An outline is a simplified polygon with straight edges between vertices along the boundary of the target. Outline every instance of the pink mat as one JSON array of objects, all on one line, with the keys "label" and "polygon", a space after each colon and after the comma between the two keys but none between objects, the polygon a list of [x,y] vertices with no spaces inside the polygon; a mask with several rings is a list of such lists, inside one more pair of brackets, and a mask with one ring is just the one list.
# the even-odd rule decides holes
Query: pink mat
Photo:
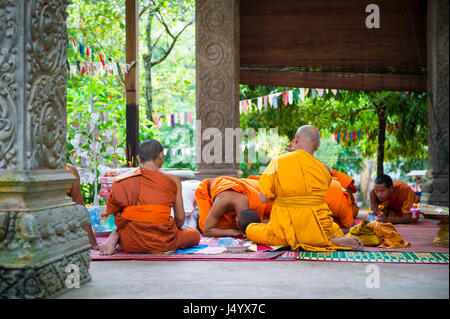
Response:
[{"label": "pink mat", "polygon": [[[91,250],[91,258],[93,261],[108,260],[152,260],[159,261],[174,260],[183,261],[187,260],[196,261],[194,260],[227,261],[258,261],[274,259],[283,253],[283,251],[263,251],[239,253],[233,253],[225,252],[218,254],[182,253],[154,253],[156,254],[148,253],[130,253],[122,251],[110,256],[101,255],[99,251]],[[201,236],[201,239],[199,245],[207,245],[213,247],[217,247],[217,242],[218,238]],[[106,240],[107,236],[98,236],[96,241],[100,244]]]},{"label": "pink mat", "polygon": [[445,253],[449,253],[449,246],[445,244],[438,244],[433,242],[439,228],[437,220],[425,219],[420,220],[417,224],[395,224],[394,226],[405,242],[409,242],[410,246],[402,248],[389,248],[367,247],[364,248],[365,251],[391,251],[414,252],[426,252]]}]

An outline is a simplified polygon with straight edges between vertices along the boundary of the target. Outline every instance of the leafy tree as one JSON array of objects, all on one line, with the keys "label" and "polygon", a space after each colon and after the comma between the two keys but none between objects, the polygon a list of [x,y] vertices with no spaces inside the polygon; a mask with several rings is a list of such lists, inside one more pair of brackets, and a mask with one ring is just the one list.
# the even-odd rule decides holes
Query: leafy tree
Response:
[{"label": "leafy tree", "polygon": [[145,94],[146,116],[149,121],[153,121],[153,95],[152,68],[166,60],[173,50],[175,45],[184,31],[194,23],[193,11],[194,1],[190,0],[167,1],[157,0],[144,1],[143,7],[139,14],[139,18],[147,14],[145,41],[147,52],[143,54],[143,58],[145,73]]}]

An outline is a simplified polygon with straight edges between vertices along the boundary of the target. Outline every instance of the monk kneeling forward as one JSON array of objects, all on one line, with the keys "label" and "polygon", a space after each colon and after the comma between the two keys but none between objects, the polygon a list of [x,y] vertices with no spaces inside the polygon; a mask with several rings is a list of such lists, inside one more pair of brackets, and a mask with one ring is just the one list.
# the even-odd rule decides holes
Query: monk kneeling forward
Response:
[{"label": "monk kneeling forward", "polygon": [[[181,182],[177,176],[165,174],[159,171],[163,163],[163,146],[156,140],[152,139],[141,143],[137,158],[142,167],[136,169],[117,177],[113,184],[112,190],[107,201],[106,216],[114,214],[117,228],[99,249],[105,254],[113,254],[119,240],[123,250],[129,252],[146,252],[155,253],[171,251],[190,247],[198,244],[200,240],[200,232],[193,228],[182,228],[185,218],[185,212],[183,206]],[[172,206],[174,211],[174,217],[170,216]]]},{"label": "monk kneeling forward", "polygon": [[[199,227],[202,231],[204,236],[216,237],[233,236],[238,236],[242,234],[245,229],[240,226],[250,221],[258,222],[267,220],[271,213],[272,203],[261,203],[259,199],[259,194],[258,181],[254,179],[241,178],[237,178],[226,176],[221,176],[213,178],[208,178],[201,182],[197,188],[195,194],[199,211]],[[241,219],[243,211],[246,211],[245,218],[245,222]]]},{"label": "monk kneeling forward", "polygon": [[389,222],[393,224],[406,223],[412,223],[412,213],[408,210],[421,200],[408,185],[400,181],[394,181],[387,175],[379,175],[375,180],[374,188],[370,193],[370,203],[372,211],[379,216],[380,221],[385,222]]}]

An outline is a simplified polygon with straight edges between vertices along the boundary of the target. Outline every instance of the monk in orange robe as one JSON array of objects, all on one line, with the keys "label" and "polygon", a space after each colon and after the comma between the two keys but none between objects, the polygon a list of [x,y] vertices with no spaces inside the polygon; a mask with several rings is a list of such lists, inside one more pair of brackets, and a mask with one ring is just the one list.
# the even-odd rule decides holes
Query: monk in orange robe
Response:
[{"label": "monk in orange robe", "polygon": [[[200,234],[198,230],[193,228],[182,228],[185,220],[185,212],[183,206],[181,183],[179,177],[165,174],[159,171],[163,163],[163,146],[156,140],[152,139],[142,143],[139,148],[137,159],[142,166],[127,173],[118,176],[114,182],[111,192],[107,200],[106,216],[114,214],[117,228],[101,246],[100,251],[105,254],[113,254],[119,241],[122,249],[128,252],[140,252],[161,253],[190,247],[198,244],[200,240]],[[174,211],[174,217],[170,216],[172,206]]]},{"label": "monk in orange robe", "polygon": [[404,223],[411,223],[412,219],[412,214],[409,210],[409,208],[413,207],[415,203],[419,203],[420,199],[408,185],[400,181],[392,181],[391,177],[383,174],[379,176],[375,179],[374,188],[370,193],[370,203],[372,211],[376,214],[381,222],[389,222],[393,224]]},{"label": "monk in orange robe", "polygon": [[259,180],[260,196],[261,203],[274,202],[268,224],[260,223],[252,223],[247,226],[246,233],[249,240],[261,244],[279,246],[289,245],[293,249],[302,248],[309,251],[333,251],[339,249],[350,249],[359,250],[363,249],[363,244],[358,238],[345,237],[341,229],[333,220],[330,209],[324,201],[325,194],[331,182],[331,175],[329,169],[312,155],[320,146],[320,134],[316,127],[307,125],[299,128],[293,143],[294,151],[280,156],[271,161]]},{"label": "monk in orange robe", "polygon": [[[65,192],[77,205],[85,206],[85,204],[81,191],[80,178],[78,170],[74,166],[67,163],[65,166],[76,178],[76,180],[72,182],[72,187]],[[92,228],[90,223],[87,225],[82,227],[83,230],[87,232],[91,248],[91,249],[95,250],[99,250],[99,246]]]},{"label": "monk in orange robe", "polygon": [[359,212],[359,208],[356,204],[354,197],[352,193],[356,192],[356,188],[354,185],[354,180],[346,174],[333,169],[331,172],[332,176],[332,180],[330,186],[325,195],[324,200],[332,212],[332,216],[334,220],[339,226],[345,230],[354,225],[354,219]]},{"label": "monk in orange robe", "polygon": [[[217,237],[228,236],[237,236],[242,234],[242,230],[239,226],[241,212],[247,210],[252,210],[254,221],[263,221],[269,219],[272,203],[268,203],[264,204],[259,201],[259,194],[258,181],[254,179],[237,178],[226,176],[205,179],[200,183],[195,193],[199,214],[199,227],[205,236]],[[246,219],[250,213],[247,212]]]}]

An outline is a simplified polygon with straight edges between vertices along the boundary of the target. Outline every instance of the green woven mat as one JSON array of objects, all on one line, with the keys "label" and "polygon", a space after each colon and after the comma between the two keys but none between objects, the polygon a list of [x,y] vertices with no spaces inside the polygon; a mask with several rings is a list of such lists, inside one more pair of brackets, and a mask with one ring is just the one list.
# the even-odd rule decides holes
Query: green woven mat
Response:
[{"label": "green woven mat", "polygon": [[427,263],[448,264],[449,253],[437,253],[403,252],[368,251],[363,251],[359,252],[353,251],[318,252],[312,252],[300,251],[296,259],[304,260],[325,261],[365,262],[390,263]]}]

